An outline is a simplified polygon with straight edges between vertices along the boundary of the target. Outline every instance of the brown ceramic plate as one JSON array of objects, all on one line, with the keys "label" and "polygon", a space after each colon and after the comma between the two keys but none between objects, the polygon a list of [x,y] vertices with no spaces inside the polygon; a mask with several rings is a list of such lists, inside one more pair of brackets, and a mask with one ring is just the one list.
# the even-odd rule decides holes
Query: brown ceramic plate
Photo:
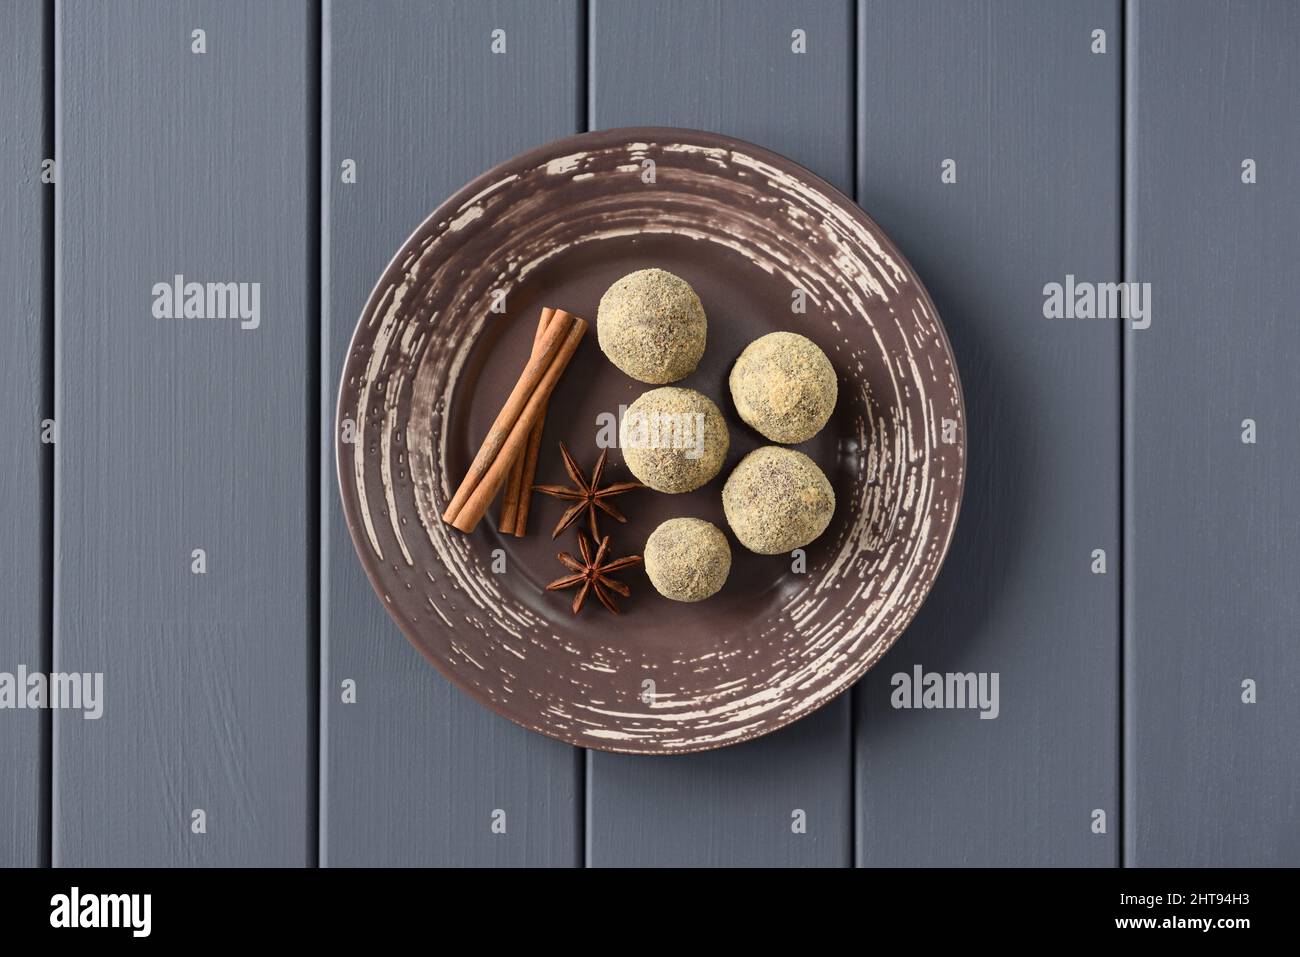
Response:
[{"label": "brown ceramic plate", "polygon": [[[351,344],[339,396],[337,457],[343,504],[356,549],[379,596],[408,639],[452,682],[491,709],[528,728],[579,746],[627,752],[674,753],[716,748],[763,735],[805,716],[851,686],[882,656],[911,620],[934,582],[954,531],[964,481],[965,426],[959,378],[943,327],[917,275],[877,225],[833,186],[779,154],[709,132],[637,127],[572,136],[509,160],[465,186],[427,219],[397,253],[369,298]],[[791,556],[759,557],[732,540],[733,568],[723,591],[703,603],[679,604],[657,596],[639,567],[621,574],[633,593],[617,619],[594,601],[576,618],[569,613],[570,593],[546,593],[543,585],[562,573],[550,535],[562,503],[535,495],[528,537],[518,539],[495,532],[496,510],[468,537],[438,519],[525,360],[543,304],[585,316],[593,326],[552,399],[537,481],[563,482],[559,439],[589,468],[597,453],[597,424],[647,389],[605,361],[593,333],[599,297],[617,277],[651,265],[688,279],[700,295],[709,319],[707,352],[698,370],[681,383],[711,396],[730,419],[731,449],[721,477],[694,493],[672,496],[641,490],[619,498],[630,523],[605,522],[616,555],[638,553],[659,521],[681,514],[706,518],[726,530],[719,497],[723,479],[738,459],[763,442],[737,418],[725,385],[728,370],[747,342],[775,330],[795,330],[818,342],[840,376],[838,409],[825,430],[799,447],[820,464],[835,486],[838,510],[826,533],[806,549],[804,571]],[[610,480],[630,478],[617,449],[611,451]],[[572,531],[558,544],[573,552]],[[490,309],[504,295],[505,313]]]}]

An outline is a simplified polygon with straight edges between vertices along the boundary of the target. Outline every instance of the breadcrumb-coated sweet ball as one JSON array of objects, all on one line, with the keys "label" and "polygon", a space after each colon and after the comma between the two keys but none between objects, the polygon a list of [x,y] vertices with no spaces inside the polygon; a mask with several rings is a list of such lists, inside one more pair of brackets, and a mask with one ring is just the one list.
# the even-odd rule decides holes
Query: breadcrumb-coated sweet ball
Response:
[{"label": "breadcrumb-coated sweet ball", "polygon": [[697,518],[681,517],[665,521],[652,532],[644,547],[644,566],[652,585],[663,597],[682,602],[696,602],[710,597],[718,592],[726,582],[731,564],[730,548],[725,534],[713,524]]},{"label": "breadcrumb-coated sweet ball", "polygon": [[706,315],[699,297],[686,281],[662,269],[652,268],[630,273],[612,284],[599,301],[597,317],[597,337],[600,348],[615,366],[634,379],[651,384],[664,384],[677,381],[694,372],[705,350],[707,331]]},{"label": "breadcrumb-coated sweet ball", "polygon": [[788,444],[806,441],[822,429],[834,410],[837,397],[837,378],[833,366],[823,351],[808,338],[792,332],[775,332],[755,340],[740,355],[730,373],[729,384],[733,400],[741,419],[771,441]]},{"label": "breadcrumb-coated sweet ball", "polygon": [[707,483],[719,473],[729,446],[729,435],[726,422],[717,406],[699,391],[679,387],[661,387],[644,393],[628,407],[621,422],[620,443],[626,465],[636,478],[645,485],[660,492],[679,493],[691,491]]},{"label": "breadcrumb-coated sweet ball", "polygon": [[826,476],[811,458],[799,451],[778,446],[764,446],[746,455],[727,479],[722,494],[724,511],[730,527],[742,545],[754,552],[767,555],[784,553],[811,543],[825,531],[836,509],[834,492]]}]

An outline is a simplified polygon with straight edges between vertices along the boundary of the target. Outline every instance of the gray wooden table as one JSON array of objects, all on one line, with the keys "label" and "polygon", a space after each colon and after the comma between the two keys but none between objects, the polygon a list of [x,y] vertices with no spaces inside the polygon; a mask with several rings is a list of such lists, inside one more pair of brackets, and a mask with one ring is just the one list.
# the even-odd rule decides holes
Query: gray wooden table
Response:
[{"label": "gray wooden table", "polygon": [[[1003,865],[1300,865],[1300,514],[1291,488],[1300,463],[1300,6],[1283,0],[999,0],[435,0],[395,3],[14,0],[0,7],[0,394],[6,456],[0,466],[0,672],[102,672],[102,712],[0,707],[0,864]],[[784,151],[853,195],[901,245],[934,295],[958,358],[968,403],[970,474],[957,539],[934,593],[904,638],[849,696],[782,733],[725,751],[662,760],[577,751],[511,725],[453,690],[399,637],[353,555],[335,490],[332,431],[336,381],[354,321],[389,255],[439,201],[479,171],[527,147],[577,130],[633,124],[710,128]],[[998,714],[894,707],[894,676],[921,670],[998,675]],[[166,319],[158,283],[259,283],[256,318]],[[1150,295],[1112,318],[1053,318],[1052,283],[1063,286],[1069,316],[1120,280]]]}]

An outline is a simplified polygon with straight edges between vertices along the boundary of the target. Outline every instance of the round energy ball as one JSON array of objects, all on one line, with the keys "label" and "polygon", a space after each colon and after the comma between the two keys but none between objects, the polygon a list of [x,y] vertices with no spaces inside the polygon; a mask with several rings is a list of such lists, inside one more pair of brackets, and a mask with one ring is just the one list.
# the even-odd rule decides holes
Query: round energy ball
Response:
[{"label": "round energy ball", "polygon": [[796,450],[766,445],[746,455],[727,479],[722,494],[724,511],[729,525],[741,543],[751,551],[766,555],[784,553],[809,544],[825,531],[835,510],[834,492],[822,470],[806,455]]},{"label": "round energy ball", "polygon": [[645,392],[627,408],[620,427],[620,443],[626,464],[635,477],[645,485],[660,492],[677,493],[692,491],[713,479],[719,472],[729,447],[729,435],[723,415],[712,401],[694,389],[663,387]]},{"label": "round energy ball", "polygon": [[803,442],[815,435],[828,421],[835,407],[837,395],[837,378],[833,366],[820,348],[804,336],[788,332],[775,332],[755,340],[743,351],[733,367],[729,379],[730,390],[739,415],[745,422],[771,441],[789,444]]},{"label": "round energy ball", "polygon": [[630,273],[612,284],[600,300],[597,316],[597,335],[600,348],[615,366],[634,379],[651,384],[663,384],[680,380],[695,370],[705,350],[707,321],[700,299],[688,283],[665,270],[651,268]]},{"label": "round energy ball", "polygon": [[728,576],[731,563],[730,548],[725,534],[711,523],[697,518],[684,517],[666,520],[653,531],[644,546],[644,567],[653,586],[663,597],[682,602],[696,602],[712,596],[722,588]]}]

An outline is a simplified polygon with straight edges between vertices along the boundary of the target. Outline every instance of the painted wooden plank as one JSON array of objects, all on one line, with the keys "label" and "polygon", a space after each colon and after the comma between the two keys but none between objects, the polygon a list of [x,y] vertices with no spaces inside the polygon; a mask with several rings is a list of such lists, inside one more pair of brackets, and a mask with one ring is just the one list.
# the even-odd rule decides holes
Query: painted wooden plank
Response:
[{"label": "painted wooden plank", "polygon": [[1129,280],[1151,284],[1152,325],[1127,335],[1126,574],[1126,863],[1137,866],[1300,866],[1300,714],[1296,571],[1300,545],[1293,479],[1300,470],[1296,357],[1300,352],[1300,286],[1294,260],[1300,245],[1300,194],[1296,187],[1296,159],[1300,154],[1300,8],[1280,0],[1247,4],[1199,0],[1190,3],[1136,3],[1129,7],[1126,262]]},{"label": "painted wooden plank", "polygon": [[[4,532],[0,540],[0,605],[6,620],[0,632],[0,671],[17,679],[18,668],[41,673],[48,672],[45,574],[48,552],[46,521],[53,502],[46,489],[52,450],[41,442],[41,422],[50,416],[46,367],[46,316],[50,300],[46,248],[48,233],[46,206],[52,199],[52,185],[42,182],[42,164],[53,151],[46,141],[48,28],[45,5],[37,0],[25,0],[0,7],[0,168],[6,172],[0,182],[0,358],[0,407],[6,410],[0,425],[0,442],[8,452],[0,464],[0,499]],[[7,710],[18,702],[13,696],[0,717],[0,849],[0,867],[32,866],[48,862],[48,714],[34,710]],[[26,694],[26,688],[10,685],[9,694]]]},{"label": "painted wooden plank", "polygon": [[[134,1],[109,4],[62,3],[56,11],[56,145],[60,172],[56,213],[56,364],[55,669],[103,673],[103,717],[56,711],[53,856],[55,865],[301,865],[313,859],[316,729],[311,721],[316,683],[310,611],[308,376],[313,318],[308,313],[312,260],[310,175],[316,161],[310,93],[317,68],[312,7],[305,4]],[[161,318],[186,307],[166,300],[178,275],[187,283],[240,283],[238,305],[221,295],[184,297],[207,318]]]},{"label": "painted wooden plank", "polygon": [[[493,714],[450,686],[403,638],[366,580],[346,529],[337,488],[333,433],[338,383],[351,335],[371,288],[403,241],[444,198],[480,172],[520,151],[581,128],[582,6],[578,1],[538,4],[517,0],[457,0],[443,3],[325,4],[324,152],[323,167],[325,365],[322,386],[322,862],[331,865],[574,865],[580,862],[580,751],[526,731]],[[356,703],[344,703],[344,682],[354,682]]]},{"label": "painted wooden plank", "polygon": [[[743,138],[785,153],[847,191],[852,189],[852,11],[849,2],[724,0],[704,4],[683,0],[658,1],[651,10],[641,3],[595,0],[590,7],[590,124],[594,129],[631,125],[667,125],[709,129]],[[587,791],[587,861],[593,865],[846,865],[850,859],[850,787],[849,699],[845,696],[814,715],[767,738],[720,751],[663,759],[589,752]]]},{"label": "painted wooden plank", "polygon": [[[934,591],[908,632],[857,688],[857,862],[861,865],[1113,865],[1118,862],[1120,322],[1046,319],[1044,286],[1068,281],[1117,282],[1120,278],[1120,139],[1121,15],[1117,0],[1045,4],[1032,0],[974,5],[952,0],[864,0],[859,13],[859,201],[899,244],[928,286],[953,342],[967,402],[969,471],[956,538]],[[913,709],[895,706],[918,667],[925,672],[981,675],[998,676],[998,717],[982,718],[979,708]]]}]

